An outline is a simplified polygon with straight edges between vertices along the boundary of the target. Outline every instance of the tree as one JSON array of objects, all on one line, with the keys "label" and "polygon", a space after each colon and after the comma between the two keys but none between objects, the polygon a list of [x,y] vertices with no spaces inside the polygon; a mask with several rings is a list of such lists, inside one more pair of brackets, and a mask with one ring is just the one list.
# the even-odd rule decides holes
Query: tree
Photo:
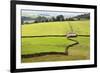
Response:
[{"label": "tree", "polygon": [[21,24],[24,24],[24,22],[22,18],[21,20]]},{"label": "tree", "polygon": [[57,21],[64,21],[64,16],[62,15],[58,15],[56,18]]},{"label": "tree", "polygon": [[37,17],[35,22],[38,22],[36,23],[41,22],[48,22],[48,18],[47,18],[43,16],[39,16]]},{"label": "tree", "polygon": [[52,21],[56,21],[56,18],[54,17],[52,17]]}]

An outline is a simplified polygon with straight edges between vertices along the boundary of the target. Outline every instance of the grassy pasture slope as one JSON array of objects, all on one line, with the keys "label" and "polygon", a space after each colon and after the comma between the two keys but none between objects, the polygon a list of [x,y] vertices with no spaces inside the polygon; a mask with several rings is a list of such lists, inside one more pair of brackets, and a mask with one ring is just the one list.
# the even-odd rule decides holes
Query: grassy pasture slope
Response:
[{"label": "grassy pasture slope", "polygon": [[89,21],[64,21],[62,22],[50,22],[38,23],[30,24],[22,25],[22,36],[30,36],[45,35],[64,35],[69,32],[70,32],[70,30],[68,22],[70,22],[70,24],[71,24],[73,28],[76,33],[81,35],[82,34],[88,35],[87,34],[89,35]]},{"label": "grassy pasture slope", "polygon": [[66,39],[68,38],[64,37],[41,37],[39,38],[23,38],[22,41],[23,45],[22,43],[22,54],[30,54],[34,53],[47,52],[64,52],[65,49],[67,45],[71,44],[72,43],[74,42]]},{"label": "grassy pasture slope", "polygon": [[[67,45],[71,44],[72,43],[74,42],[66,39],[68,38],[64,37],[42,37],[38,38],[38,37],[36,38],[22,38],[22,49],[21,53],[24,54],[32,54],[42,52],[50,52],[48,51],[53,52],[53,51],[56,52],[64,52],[65,49]],[[80,42],[79,43],[79,44],[74,46],[69,49],[69,54],[70,54],[69,56],[55,55],[48,55],[40,57],[28,58],[24,58],[23,57],[22,62],[33,62],[50,61],[55,61],[62,60],[60,61],[67,60],[76,60],[89,59],[89,46],[90,42],[89,41],[89,37],[79,37],[75,38],[72,39],[75,39]],[[69,32],[70,32],[70,29],[67,21],[62,21],[64,22],[54,22],[40,23],[28,24],[22,25],[22,36],[31,36],[52,35],[64,35]],[[69,21],[73,28],[76,33],[80,35],[89,35],[90,28],[89,30],[89,24],[90,24],[88,20],[86,21]]]},{"label": "grassy pasture slope", "polygon": [[[89,48],[90,41],[89,43],[89,37],[78,37],[74,39],[78,39],[76,40],[80,42],[81,43],[70,48],[69,49],[69,55],[68,56],[64,55],[49,55],[37,57],[29,58],[23,58],[22,61],[23,63],[34,62],[39,62],[52,61],[62,61],[75,60],[84,60],[89,59],[90,49],[89,50],[90,46]],[[53,46],[52,45],[53,49],[50,50],[50,48],[49,51],[53,50],[52,51],[56,50],[54,51],[64,51],[64,47],[63,46],[61,50],[60,48],[62,47],[58,47],[56,48]],[[47,51],[48,49],[45,49],[41,48],[41,52],[42,51]],[[38,51],[36,50],[40,51],[40,50],[36,49],[33,51]]]}]

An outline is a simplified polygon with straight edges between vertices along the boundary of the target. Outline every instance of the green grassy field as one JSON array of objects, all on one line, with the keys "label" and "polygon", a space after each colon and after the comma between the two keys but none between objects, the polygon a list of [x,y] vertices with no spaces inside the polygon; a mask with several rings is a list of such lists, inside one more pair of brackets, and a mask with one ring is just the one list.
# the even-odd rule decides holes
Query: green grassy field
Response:
[{"label": "green grassy field", "polygon": [[90,24],[89,26],[89,21],[88,20],[86,21],[69,21],[57,22],[46,22],[40,23],[28,24],[22,25],[22,36],[29,36],[44,35],[64,35],[69,32],[70,32],[69,24],[67,23],[71,22],[69,23],[71,24],[73,28],[76,33],[81,35],[82,34],[88,35],[87,34],[89,35],[89,32],[90,28],[89,30]]},{"label": "green grassy field", "polygon": [[22,54],[29,54],[43,52],[55,51],[56,52],[64,52],[66,46],[74,42],[66,39],[68,38],[64,37],[41,37],[39,38],[23,38],[22,41],[23,45],[22,43]]},{"label": "green grassy field", "polygon": [[[23,55],[39,53],[44,52],[64,52],[66,47],[67,46],[73,43],[74,43],[74,42],[67,39],[67,37],[36,37],[34,38],[22,38],[22,45],[21,54]],[[26,63],[27,62],[36,62],[53,61],[59,61],[76,60],[82,60],[89,59],[90,45],[89,46],[90,42],[90,38],[88,37],[81,37],[79,36],[75,38],[71,38],[78,41],[79,43],[80,44],[70,47],[68,51],[69,51],[69,55],[68,56],[66,55],[49,55],[37,57],[27,58],[22,58],[22,62]],[[50,35],[66,35],[66,33],[70,32],[70,30],[69,26],[68,21],[65,21],[61,22],[49,22],[29,24],[21,25],[22,27],[22,36],[33,36]],[[89,24],[91,23],[87,20],[85,21],[70,21],[70,23],[72,26],[75,32],[80,35],[89,35],[90,33]]]}]

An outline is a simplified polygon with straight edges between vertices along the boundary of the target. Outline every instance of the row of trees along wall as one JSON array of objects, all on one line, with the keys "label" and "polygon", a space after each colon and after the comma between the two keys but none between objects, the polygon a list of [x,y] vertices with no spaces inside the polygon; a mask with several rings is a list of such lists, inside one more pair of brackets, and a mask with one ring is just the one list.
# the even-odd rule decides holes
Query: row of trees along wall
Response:
[{"label": "row of trees along wall", "polygon": [[39,16],[33,19],[30,19],[34,21],[33,22],[29,22],[29,19],[27,22],[23,22],[26,20],[21,19],[21,24],[24,24],[27,23],[25,24],[30,23],[36,23],[45,22],[49,22],[62,21],[72,21],[81,20],[90,19],[90,17],[87,17],[81,18],[82,14],[79,18],[79,16],[75,17],[71,17],[67,18],[69,17],[64,17],[63,15],[59,15],[55,17],[52,16],[52,17]]}]

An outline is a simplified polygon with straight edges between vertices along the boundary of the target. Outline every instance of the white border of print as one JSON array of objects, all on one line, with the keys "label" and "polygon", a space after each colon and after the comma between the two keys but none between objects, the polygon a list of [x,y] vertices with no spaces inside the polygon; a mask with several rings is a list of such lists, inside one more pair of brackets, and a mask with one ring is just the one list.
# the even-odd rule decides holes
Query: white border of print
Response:
[{"label": "white border of print", "polygon": [[[77,8],[65,7],[58,7],[46,6],[42,6],[28,5],[16,5],[16,69],[32,68],[49,67],[66,66],[80,65],[83,65],[94,64],[94,40],[93,42],[94,38],[94,9],[81,8]],[[32,63],[21,63],[21,21],[20,16],[21,18],[20,14],[21,16],[20,12],[21,14],[21,9],[37,10],[47,10],[51,11],[49,10],[54,11],[65,11],[80,12],[89,12],[90,14],[90,60],[84,60],[70,61],[62,61],[58,62],[60,61],[56,62],[46,62]]]}]

